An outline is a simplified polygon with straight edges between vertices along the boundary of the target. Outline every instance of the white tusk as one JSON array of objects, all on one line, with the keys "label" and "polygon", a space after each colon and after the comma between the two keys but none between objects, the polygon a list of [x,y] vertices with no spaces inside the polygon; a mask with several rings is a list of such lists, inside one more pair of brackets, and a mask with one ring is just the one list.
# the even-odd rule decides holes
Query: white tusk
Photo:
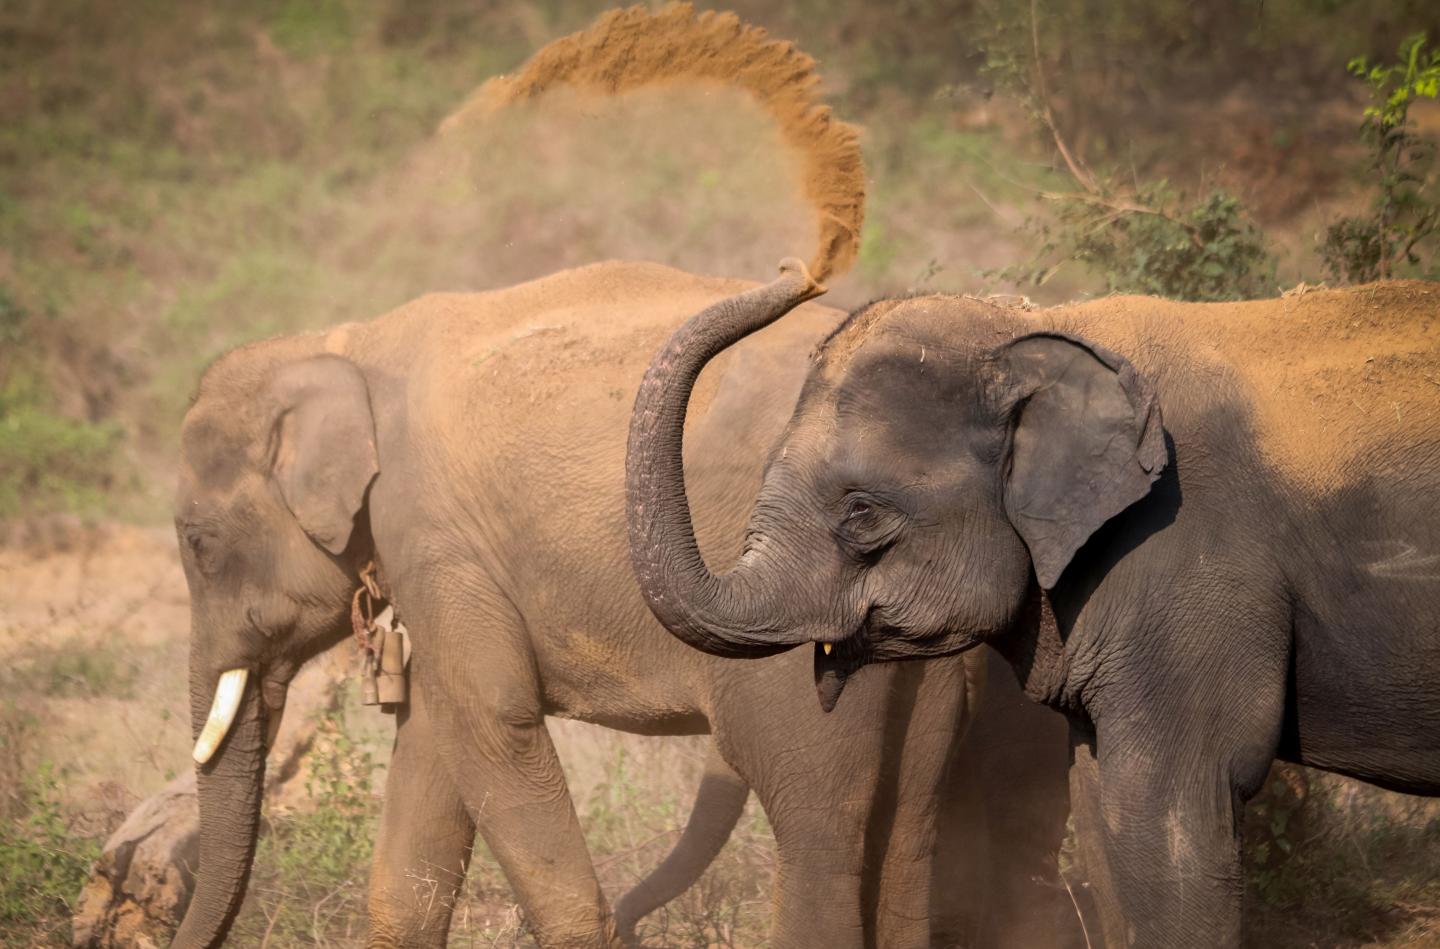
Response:
[{"label": "white tusk", "polygon": [[283,721],[284,709],[283,705],[278,709],[267,709],[267,730],[265,746],[267,751],[273,747]]},{"label": "white tusk", "polygon": [[243,695],[249,672],[248,668],[239,668],[226,671],[221,676],[217,685],[211,710],[193,751],[192,756],[197,763],[204,764],[210,760],[230,728],[238,711]]}]

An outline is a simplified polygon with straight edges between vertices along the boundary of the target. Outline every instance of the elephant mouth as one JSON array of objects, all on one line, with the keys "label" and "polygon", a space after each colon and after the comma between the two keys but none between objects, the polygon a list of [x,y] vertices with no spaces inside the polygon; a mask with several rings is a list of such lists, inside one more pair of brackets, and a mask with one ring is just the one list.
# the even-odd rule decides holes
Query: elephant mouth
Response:
[{"label": "elephant mouth", "polygon": [[283,720],[289,680],[253,674],[248,666],[241,665],[227,670],[220,674],[213,695],[210,711],[192,752],[193,760],[200,766],[206,766],[224,743],[235,721],[246,689],[259,687],[265,719],[265,734],[264,747],[267,751],[274,747]]},{"label": "elephant mouth", "polygon": [[827,713],[833,711],[849,678],[870,660],[870,651],[867,640],[858,631],[838,641],[814,642],[814,677],[817,694],[822,710]]}]

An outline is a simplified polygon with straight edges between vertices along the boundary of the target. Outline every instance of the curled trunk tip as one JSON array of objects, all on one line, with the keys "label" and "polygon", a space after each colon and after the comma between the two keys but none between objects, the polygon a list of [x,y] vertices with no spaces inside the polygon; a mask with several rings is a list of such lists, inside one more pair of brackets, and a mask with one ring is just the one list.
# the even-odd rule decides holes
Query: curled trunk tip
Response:
[{"label": "curled trunk tip", "polygon": [[720,577],[710,572],[699,552],[685,488],[682,447],[685,418],[694,383],[709,360],[746,336],[768,326],[800,304],[825,292],[802,261],[794,257],[781,260],[779,277],[768,284],[713,303],[679,327],[655,355],[639,388],[632,416],[626,464],[628,534],[632,563],[643,594],[655,617],[685,643],[712,654],[731,657],[757,657],[774,654],[793,644],[773,641],[781,604],[764,602],[752,571],[740,567]]}]

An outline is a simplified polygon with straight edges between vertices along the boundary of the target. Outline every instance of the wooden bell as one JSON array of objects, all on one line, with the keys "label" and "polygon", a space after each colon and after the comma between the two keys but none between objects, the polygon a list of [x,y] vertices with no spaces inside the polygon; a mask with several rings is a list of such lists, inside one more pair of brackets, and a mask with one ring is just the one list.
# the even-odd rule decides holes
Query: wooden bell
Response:
[{"label": "wooden bell", "polygon": [[[377,683],[379,703],[386,706],[402,704],[407,701],[407,688],[405,642],[406,634],[402,626],[394,623],[393,611],[388,607],[377,619],[377,623],[384,631],[384,638],[379,649],[380,659]],[[394,711],[389,707],[385,711]]]},{"label": "wooden bell", "polygon": [[362,706],[374,706],[380,704],[377,675],[378,669],[375,653],[365,651],[361,675],[361,687],[360,698]]}]

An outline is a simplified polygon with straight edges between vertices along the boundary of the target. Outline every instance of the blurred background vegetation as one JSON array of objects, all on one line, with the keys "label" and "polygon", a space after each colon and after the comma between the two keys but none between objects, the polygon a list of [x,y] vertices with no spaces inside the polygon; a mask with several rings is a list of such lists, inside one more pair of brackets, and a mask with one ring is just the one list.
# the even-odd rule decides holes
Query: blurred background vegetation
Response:
[{"label": "blurred background vegetation", "polygon": [[[771,265],[741,245],[794,253],[796,209],[766,171],[783,161],[767,128],[739,102],[709,94],[707,121],[681,122],[676,109],[575,105],[564,122],[515,121],[475,143],[465,176],[407,174],[435,150],[435,126],[474,86],[606,8],[600,0],[478,3],[471,0],[259,0],[249,3],[69,0],[4,0],[0,23],[0,517],[59,510],[149,518],[164,510],[175,427],[200,369],[221,350],[254,337],[371,316],[427,290],[487,288],[606,256],[641,256],[709,272],[763,276]],[[859,270],[836,288],[841,303],[906,289],[1019,290],[1045,301],[1119,289],[1204,298],[1268,295],[1299,281],[1367,279],[1402,235],[1379,236],[1377,219],[1434,228],[1430,142],[1440,121],[1422,86],[1399,127],[1363,115],[1375,80],[1387,95],[1400,79],[1352,75],[1347,63],[1390,64],[1410,36],[1440,37],[1440,8],[1424,0],[1211,0],[905,0],[890,5],[803,0],[780,5],[742,0],[733,9],[818,56],[838,113],[863,125],[873,189]],[[1394,273],[1434,273],[1434,253],[1422,238]]]},{"label": "blurred background vegetation", "polygon": [[[167,0],[0,0],[0,545],[51,544],[55,519],[164,524],[179,420],[205,364],[247,339],[371,317],[426,291],[487,289],[603,258],[643,257],[701,272],[763,278],[781,255],[809,250],[810,227],[773,129],[744,101],[722,89],[648,91],[607,103],[560,94],[460,136],[438,140],[436,126],[477,85],[609,7],[601,0]],[[1297,284],[1436,275],[1439,6],[1428,0],[903,0],[880,4],[842,0],[740,1],[724,6],[815,54],[838,115],[862,125],[872,190],[859,265],[831,289],[835,306],[909,290],[1023,293],[1042,303],[1107,292],[1147,292],[1199,300],[1270,296]],[[152,585],[113,607],[138,629],[158,590],[169,590],[166,632],[139,648],[115,638],[49,642],[0,675],[0,880],[0,945],[61,938],[67,899],[116,815],[184,764],[183,591],[163,537],[113,559],[161,564]],[[1259,945],[1433,945],[1440,941],[1439,827],[1431,812],[1342,783],[1277,784],[1251,814]],[[365,846],[355,821],[374,819],[373,793],[321,775],[314,787],[327,812],[275,826],[245,931],[344,944],[360,913]],[[580,800],[611,882],[633,880],[661,852],[642,828],[682,819],[695,762],[659,786],[635,779],[633,746],[607,745]],[[663,922],[671,944],[751,944],[764,927],[765,829],[757,816],[689,910]],[[147,737],[146,763],[115,763],[115,732],[97,732],[98,757],[56,751],[75,736],[66,703],[103,706]],[[340,720],[332,747],[346,774],[369,773],[378,741],[351,743]],[[305,912],[303,888],[322,884],[337,896],[327,930]],[[503,879],[480,859],[471,892],[505,906]],[[466,929],[480,945],[521,938],[517,920]],[[121,789],[87,810],[66,787],[110,787]],[[0,647],[12,655],[23,625],[0,614]],[[295,864],[302,850],[326,865]]]}]

